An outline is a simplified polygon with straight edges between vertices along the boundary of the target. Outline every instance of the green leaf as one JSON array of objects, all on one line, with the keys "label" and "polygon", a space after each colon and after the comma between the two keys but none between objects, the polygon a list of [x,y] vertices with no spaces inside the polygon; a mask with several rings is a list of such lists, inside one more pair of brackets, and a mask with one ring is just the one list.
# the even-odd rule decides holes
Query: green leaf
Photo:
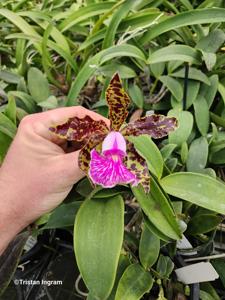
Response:
[{"label": "green leaf", "polygon": [[169,158],[177,146],[176,144],[169,144],[165,145],[163,148],[162,147],[160,151],[162,156],[165,162],[168,158]]},{"label": "green leaf", "polygon": [[21,77],[17,74],[13,73],[9,71],[3,70],[1,70],[0,73],[0,79],[6,82],[14,84],[18,84],[21,79]]},{"label": "green leaf", "polygon": [[145,193],[142,187],[133,187],[132,190],[134,194],[142,209],[153,225],[160,231],[165,235],[173,239],[180,239],[180,230],[178,225],[176,219],[174,212],[168,200],[158,185],[152,177],[151,182],[151,190],[149,194]]},{"label": "green leaf", "polygon": [[171,239],[155,227],[151,221],[150,223],[150,221],[144,214],[144,220],[145,224],[151,232],[161,240],[167,242],[171,241]]},{"label": "green leaf", "polygon": [[222,218],[219,216],[218,216],[211,214],[201,214],[193,217],[191,219],[189,223],[187,228],[186,233],[192,235],[203,234],[213,230],[222,222]]},{"label": "green leaf", "polygon": [[38,102],[38,106],[42,107],[43,108],[49,109],[53,109],[58,107],[58,101],[56,97],[54,96],[50,96],[44,101]]},{"label": "green leaf", "polygon": [[[198,81],[189,79],[188,82],[187,97],[186,106],[186,110],[188,110],[192,105],[196,98],[197,98],[200,86],[200,82]],[[183,103],[181,100],[180,102],[176,101],[176,102],[174,101],[175,99],[171,98],[171,104],[175,110],[176,109],[182,110],[183,108]],[[184,84],[184,80],[179,80],[179,81],[183,89]],[[175,100],[179,100],[179,99],[175,97],[177,99]]]},{"label": "green leaf", "polygon": [[222,165],[225,164],[225,149],[223,149],[214,153],[210,154],[210,159],[209,159],[211,163],[216,164]]},{"label": "green leaf", "polygon": [[75,11],[70,14],[66,13],[58,13],[60,14],[54,16],[54,19],[58,21],[59,20],[63,18],[65,18],[58,27],[61,32],[63,32],[67,30],[76,24],[77,24],[85,20],[95,16],[100,15],[110,9],[116,3],[112,2],[106,2],[102,3],[96,3],[90,4]]},{"label": "green leaf", "polygon": [[[17,14],[9,10],[5,9],[0,9],[0,14],[9,20],[23,32],[28,35],[30,35],[36,37],[40,37],[40,36],[29,23],[28,23],[21,17]],[[39,52],[41,53],[41,48],[40,44],[36,43],[35,44],[35,45]]]},{"label": "green leaf", "polygon": [[[19,15],[22,16],[28,17],[33,21],[39,25],[39,26],[45,30],[47,30],[46,29],[52,21],[52,19],[44,13],[35,11],[29,11],[31,10],[27,11],[23,11],[19,12]],[[63,50],[69,54],[70,54],[70,48],[66,38],[56,27],[53,27],[50,33],[50,34],[54,40]],[[41,23],[40,20],[43,20]]]},{"label": "green leaf", "polygon": [[162,255],[161,254],[157,263],[157,272],[160,274],[161,278],[169,278],[169,276],[173,270],[174,266],[174,264],[170,258],[170,257]]},{"label": "green leaf", "polygon": [[206,167],[208,156],[208,143],[206,138],[205,137],[201,137],[197,139],[196,139],[191,143],[189,151],[186,165],[187,165],[187,170],[190,172],[198,172],[202,170]]},{"label": "green leaf", "polygon": [[114,13],[106,31],[104,41],[103,39],[102,48],[104,49],[108,48],[112,46],[113,46],[115,40],[115,36],[119,25],[122,20],[129,12],[134,5],[135,4],[135,0],[128,0],[122,3],[122,4],[115,13]]},{"label": "green leaf", "polygon": [[115,300],[115,297],[117,289],[119,282],[119,281],[127,267],[130,265],[130,261],[127,254],[126,256],[122,254],[120,256],[119,263],[118,265],[116,278],[113,289],[110,295],[107,299],[108,300]]},{"label": "green leaf", "polygon": [[157,24],[143,35],[139,42],[142,44],[144,44],[150,41],[163,33],[168,32],[177,28],[178,28],[189,25],[201,24],[225,22],[225,9],[217,8],[212,8],[208,9],[196,9],[180,13],[176,15],[163,20]]},{"label": "green leaf", "polygon": [[99,68],[99,72],[103,74],[103,75],[107,77],[112,78],[115,73],[117,72],[120,74],[120,78],[123,79],[132,78],[136,77],[136,75],[135,71],[131,68],[125,65],[120,63],[112,62],[113,63],[109,63]]},{"label": "green leaf", "polygon": [[183,142],[186,142],[191,133],[193,125],[193,117],[191,113],[187,111],[170,110],[168,113],[168,116],[173,116],[177,118],[178,122],[178,127],[175,131],[170,133],[169,136],[169,143],[179,145],[177,146],[181,146]]},{"label": "green leaf", "polygon": [[195,101],[194,102],[195,117],[198,129],[203,136],[206,136],[209,128],[210,117],[209,112],[209,108],[207,103],[204,97],[200,95],[199,95]]},{"label": "green leaf", "polygon": [[140,61],[145,61],[145,57],[142,51],[138,48],[132,45],[126,44],[122,44],[120,45],[116,45],[104,50],[97,54],[101,54],[100,59],[99,61],[100,65],[116,57],[126,56],[128,57],[132,57],[142,60]]},{"label": "green leaf", "polygon": [[224,127],[225,129],[225,120],[224,118],[217,115],[211,112],[210,111],[210,116],[212,121],[219,126]]},{"label": "green leaf", "polygon": [[10,91],[8,94],[10,97],[11,95],[14,96],[16,99],[17,104],[18,102],[22,103],[23,106],[22,107],[29,113],[33,113],[37,111],[37,106],[34,100],[31,96],[26,93],[19,91]]},{"label": "green leaf", "polygon": [[207,102],[209,108],[210,108],[212,104],[214,99],[217,92],[218,86],[218,75],[215,74],[210,77],[209,76],[209,80],[211,84],[210,86],[203,84],[200,91],[200,94],[203,95]]},{"label": "green leaf", "polygon": [[171,45],[157,50],[151,54],[150,55],[147,61],[148,64],[152,64],[162,62],[171,61],[173,60],[178,61],[180,60],[186,62],[192,63],[196,63],[197,64],[201,62],[201,56],[199,52],[195,49],[185,45]]},{"label": "green leaf", "polygon": [[131,264],[125,271],[119,283],[118,288],[116,294],[115,300],[136,300],[141,299],[141,298],[145,293],[149,292],[153,284],[153,280],[149,272],[147,272],[138,264]]},{"label": "green leaf", "polygon": [[77,101],[76,99],[78,96],[80,91],[88,79],[93,75],[100,65],[107,61],[112,59],[112,58],[125,56],[126,57],[132,57],[137,58],[144,61],[145,57],[142,51],[138,48],[132,45],[126,44],[121,44],[123,45],[119,45],[113,46],[98,53],[86,62],[82,69],[79,72],[77,76],[75,81],[73,83],[69,92],[67,104],[67,106],[77,105]]},{"label": "green leaf", "polygon": [[213,178],[202,174],[183,172],[172,174],[163,178],[160,182],[162,186],[167,193],[171,195],[190,202],[213,211],[215,211],[221,214],[225,214],[225,185],[219,181]]},{"label": "green leaf", "polygon": [[16,105],[14,97],[12,95],[8,94],[8,103],[5,109],[4,113],[16,126]]},{"label": "green leaf", "polygon": [[47,229],[60,228],[64,227],[73,226],[75,218],[75,217],[82,202],[80,201],[76,201],[71,203],[66,204],[62,204],[56,208],[52,211],[48,220],[48,221],[42,229]]},{"label": "green leaf", "polygon": [[27,232],[23,232],[15,237],[10,243],[6,249],[2,254],[0,257],[0,297],[10,282],[13,276],[19,262],[20,257],[26,241],[29,235],[29,233]]},{"label": "green leaf", "polygon": [[[56,43],[48,39],[47,44],[47,46],[56,52],[65,59],[75,72],[77,72],[77,66],[76,62],[71,55],[67,52],[60,46]],[[41,44],[43,41],[42,37],[35,36],[23,34],[24,33],[14,33],[16,34],[11,34],[7,36],[7,39],[25,39],[29,40],[34,43],[34,44],[38,42]],[[40,46],[41,48],[41,45]],[[42,51],[42,48],[41,49]]]},{"label": "green leaf", "polygon": [[50,95],[49,85],[47,79],[39,69],[33,67],[29,69],[28,74],[28,86],[30,93],[34,100],[38,103],[44,101],[46,101]]},{"label": "green leaf", "polygon": [[208,35],[199,40],[197,44],[196,43],[196,48],[204,51],[210,53],[215,53],[223,44],[225,40],[225,33],[220,29],[216,29],[212,31],[211,31]]},{"label": "green leaf", "polygon": [[150,231],[146,225],[144,225],[141,236],[140,240],[139,249],[139,255],[140,261],[143,267],[146,269],[150,268],[156,261],[158,257],[160,249],[160,239]]},{"label": "green leaf", "polygon": [[164,164],[162,156],[158,148],[148,135],[141,135],[136,137],[132,136],[128,137],[127,139],[134,144],[135,148],[140,155],[146,160],[148,167],[151,173],[152,173],[159,178],[162,176],[163,168],[163,164]]},{"label": "green leaf", "polygon": [[143,93],[139,87],[139,86],[134,83],[135,84],[130,85],[128,91],[133,103],[139,108],[142,109],[144,104],[144,97]]},{"label": "green leaf", "polygon": [[4,159],[5,156],[12,141],[12,138],[5,134],[0,131],[0,146],[1,144],[0,149],[0,165]]},{"label": "green leaf", "polygon": [[[188,78],[191,79],[200,81],[208,85],[210,85],[210,82],[208,78],[201,70],[191,67],[189,69],[189,73]],[[185,69],[183,68],[178,71],[174,73],[170,74],[170,76],[181,78],[185,78]]]},{"label": "green leaf", "polygon": [[0,113],[0,132],[1,132],[12,138],[14,138],[15,134],[16,134],[17,128],[15,124],[5,115],[1,112]]},{"label": "green leaf", "polygon": [[225,86],[221,83],[219,83],[218,86],[218,91],[220,94],[223,100],[223,101],[225,105]]},{"label": "green leaf", "polygon": [[225,263],[224,259],[214,259],[212,260],[211,261],[211,262],[213,266],[216,270],[219,275],[219,279],[220,279],[224,288],[225,288],[225,271],[224,273],[225,267]]},{"label": "green leaf", "polygon": [[213,287],[209,282],[202,282],[200,286],[201,290],[203,290],[209,294],[213,297],[213,300],[220,300],[220,298],[216,291]]},{"label": "green leaf", "polygon": [[162,63],[154,63],[150,65],[150,70],[157,79],[163,74],[165,67],[166,63],[165,65],[165,62],[160,62]]},{"label": "green leaf", "polygon": [[201,51],[202,53],[203,59],[205,62],[205,64],[208,70],[211,71],[215,65],[216,63],[217,57],[215,53],[211,53],[203,51]]},{"label": "green leaf", "polygon": [[182,163],[185,164],[187,160],[188,156],[188,146],[187,142],[183,142],[181,146],[180,154]]},{"label": "green leaf", "polygon": [[98,299],[107,299],[112,289],[115,280],[117,267],[123,239],[124,225],[124,204],[121,195],[104,199],[87,199],[80,208],[76,217],[74,231],[74,246],[77,263],[83,279],[91,294]]},{"label": "green leaf", "polygon": [[204,291],[200,290],[200,299],[203,300],[215,300],[210,294]]},{"label": "green leaf", "polygon": [[179,101],[181,101],[183,96],[183,88],[178,80],[175,79],[169,76],[160,76],[159,79],[169,90],[174,97]]}]

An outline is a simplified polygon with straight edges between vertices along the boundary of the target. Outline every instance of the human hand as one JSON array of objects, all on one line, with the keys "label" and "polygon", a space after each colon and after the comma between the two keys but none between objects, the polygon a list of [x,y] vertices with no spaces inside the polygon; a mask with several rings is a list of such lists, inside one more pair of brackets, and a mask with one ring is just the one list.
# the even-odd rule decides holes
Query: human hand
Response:
[{"label": "human hand", "polygon": [[49,131],[49,127],[55,124],[59,124],[64,122],[71,117],[78,116],[81,118],[87,115],[91,116],[94,120],[106,119],[99,115],[82,107],[75,107],[61,108],[49,111],[26,116],[21,122],[14,140],[6,156],[0,171],[0,189],[1,193],[0,206],[0,231],[12,237],[23,228],[42,215],[50,211],[62,202],[71,190],[73,185],[84,176],[83,172],[78,168],[78,157],[79,151],[69,153],[65,153],[62,146],[63,141]]}]

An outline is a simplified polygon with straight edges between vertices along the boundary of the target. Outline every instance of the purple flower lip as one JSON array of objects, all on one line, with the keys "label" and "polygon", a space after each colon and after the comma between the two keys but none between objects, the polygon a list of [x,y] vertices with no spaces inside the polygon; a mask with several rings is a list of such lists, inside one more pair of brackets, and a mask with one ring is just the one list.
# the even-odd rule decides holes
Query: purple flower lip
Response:
[{"label": "purple flower lip", "polygon": [[106,137],[103,142],[102,147],[102,154],[99,154],[94,148],[91,152],[91,158],[89,171],[89,175],[93,183],[109,188],[116,186],[118,184],[132,184],[133,186],[139,184],[135,174],[128,170],[128,169],[123,163],[123,159],[126,155],[126,142],[122,134],[118,132],[112,131]]}]

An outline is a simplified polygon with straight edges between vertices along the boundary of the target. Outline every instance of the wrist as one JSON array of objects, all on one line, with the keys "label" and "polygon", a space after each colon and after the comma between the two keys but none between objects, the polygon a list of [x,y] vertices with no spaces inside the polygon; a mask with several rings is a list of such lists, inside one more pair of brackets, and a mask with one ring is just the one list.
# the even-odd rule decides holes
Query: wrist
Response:
[{"label": "wrist", "polygon": [[27,226],[29,222],[26,222],[23,217],[23,214],[18,205],[17,206],[18,200],[18,193],[14,191],[5,181],[0,171],[0,236],[1,234],[0,243],[0,253],[2,253],[8,245],[13,238],[23,229]]}]

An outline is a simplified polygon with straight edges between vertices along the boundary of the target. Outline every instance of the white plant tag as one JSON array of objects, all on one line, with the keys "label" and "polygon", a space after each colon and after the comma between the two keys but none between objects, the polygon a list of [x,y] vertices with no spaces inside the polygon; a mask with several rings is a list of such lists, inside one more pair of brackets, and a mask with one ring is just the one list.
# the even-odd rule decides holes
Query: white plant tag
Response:
[{"label": "white plant tag", "polygon": [[204,282],[209,281],[213,281],[219,277],[218,273],[216,271],[210,262],[201,262],[199,263],[198,263],[183,267],[175,270],[176,276],[177,274],[178,281],[182,282],[185,284],[190,284]]},{"label": "white plant tag", "polygon": [[[189,250],[194,248],[193,247],[187,238],[183,235],[182,234],[182,239],[178,241],[177,242],[177,248],[181,250],[185,250],[185,249]],[[188,256],[191,255],[196,255],[197,253],[197,251],[190,251],[186,252],[182,252],[182,255]]]},{"label": "white plant tag", "polygon": [[26,251],[29,251],[37,242],[37,238],[32,236],[28,236],[30,237],[28,238],[24,247],[25,252]]}]

